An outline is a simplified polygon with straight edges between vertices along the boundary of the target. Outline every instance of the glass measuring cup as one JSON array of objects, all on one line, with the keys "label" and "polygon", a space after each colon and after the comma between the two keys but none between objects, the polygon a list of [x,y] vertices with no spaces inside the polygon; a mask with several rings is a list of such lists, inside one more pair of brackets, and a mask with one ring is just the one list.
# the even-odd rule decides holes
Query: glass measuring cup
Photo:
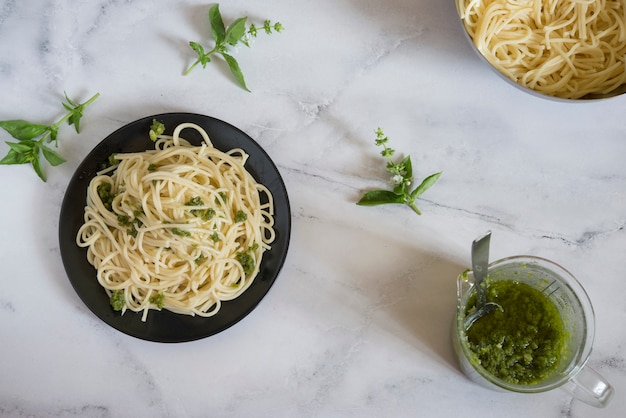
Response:
[{"label": "glass measuring cup", "polygon": [[563,322],[566,338],[564,353],[560,357],[556,369],[546,378],[534,384],[513,384],[496,377],[481,366],[477,356],[469,347],[464,323],[468,302],[474,292],[473,283],[473,275],[471,271],[463,273],[457,278],[457,312],[452,329],[452,343],[462,371],[473,381],[491,389],[524,393],[537,393],[559,388],[564,389],[576,398],[588,404],[598,407],[603,407],[607,405],[613,393],[613,388],[606,380],[586,364],[592,349],[595,323],[593,307],[587,293],[571,273],[552,261],[534,256],[515,256],[495,261],[489,265],[488,283],[506,280],[527,284],[544,293],[555,305]]}]

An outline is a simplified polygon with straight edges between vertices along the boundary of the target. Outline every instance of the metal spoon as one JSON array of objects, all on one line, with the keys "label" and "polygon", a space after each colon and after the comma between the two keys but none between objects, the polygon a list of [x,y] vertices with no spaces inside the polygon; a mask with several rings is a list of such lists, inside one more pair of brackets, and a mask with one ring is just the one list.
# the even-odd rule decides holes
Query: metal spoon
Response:
[{"label": "metal spoon", "polygon": [[464,321],[465,328],[469,329],[477,319],[497,309],[502,310],[501,306],[493,302],[486,302],[486,294],[485,287],[483,283],[488,272],[489,256],[489,250],[491,233],[489,230],[485,235],[480,237],[473,241],[472,246],[472,268],[475,281],[474,286],[476,290],[476,296],[475,309],[471,314],[467,315]]}]

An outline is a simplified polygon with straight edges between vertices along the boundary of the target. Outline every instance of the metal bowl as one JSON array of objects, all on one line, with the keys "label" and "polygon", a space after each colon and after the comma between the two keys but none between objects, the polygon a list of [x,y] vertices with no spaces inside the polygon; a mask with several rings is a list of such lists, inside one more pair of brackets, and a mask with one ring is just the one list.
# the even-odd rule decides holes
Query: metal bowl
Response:
[{"label": "metal bowl", "polygon": [[[454,0],[459,18],[459,22],[463,30],[464,35],[474,51],[486,65],[494,71],[504,80],[508,83],[525,92],[541,98],[565,102],[584,102],[589,101],[602,100],[616,97],[626,93],[626,84],[623,84],[611,91],[606,93],[590,93],[578,98],[568,98],[551,95],[533,89],[515,81],[503,73],[486,58],[476,46],[473,39],[468,32],[463,21],[461,10],[459,8],[459,0]],[[621,60],[626,62],[626,56]]]}]

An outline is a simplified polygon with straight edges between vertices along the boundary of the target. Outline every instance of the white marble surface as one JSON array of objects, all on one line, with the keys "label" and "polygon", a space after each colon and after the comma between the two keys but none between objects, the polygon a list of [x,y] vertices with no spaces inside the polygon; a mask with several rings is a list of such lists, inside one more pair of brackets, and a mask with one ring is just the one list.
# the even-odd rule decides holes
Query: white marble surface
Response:
[{"label": "white marble surface", "polygon": [[[45,185],[28,166],[1,166],[0,317],[0,417],[74,417],[410,417],[619,417],[626,408],[626,279],[626,97],[594,103],[568,104],[537,98],[513,88],[488,69],[469,48],[456,18],[453,0],[309,0],[224,1],[220,7],[227,22],[245,14],[255,21],[278,20],[287,28],[281,35],[261,36],[250,48],[236,52],[252,94],[237,87],[223,66],[215,63],[184,78],[181,73],[194,60],[187,41],[208,39],[207,3],[199,1],[135,0],[1,0],[0,5],[0,120],[22,118],[50,124],[60,116],[63,91],[82,101],[97,91],[102,95],[85,113],[81,135],[62,127],[59,151],[68,161],[49,172]],[[289,256],[277,282],[256,310],[237,325],[213,337],[189,343],[163,344],[134,339],[109,327],[92,314],[73,291],[60,260],[57,225],[61,201],[72,173],[91,148],[112,131],[140,117],[171,111],[189,111],[218,117],[243,129],[268,151],[286,181],[293,212],[293,228]],[[609,407],[596,411],[558,390],[538,395],[499,394],[482,388],[464,378],[454,360],[448,335],[455,304],[455,276],[469,266],[470,242],[488,229],[493,231],[492,259],[523,253],[551,258],[569,268],[586,287],[596,310],[596,343],[589,363],[615,386],[616,395]],[[424,213],[421,217],[402,206],[367,208],[354,205],[362,192],[385,185],[384,163],[373,143],[373,131],[380,125],[390,137],[394,148],[413,157],[417,177],[443,169],[443,177],[418,202]],[[7,135],[0,131],[0,151],[5,155]]]}]

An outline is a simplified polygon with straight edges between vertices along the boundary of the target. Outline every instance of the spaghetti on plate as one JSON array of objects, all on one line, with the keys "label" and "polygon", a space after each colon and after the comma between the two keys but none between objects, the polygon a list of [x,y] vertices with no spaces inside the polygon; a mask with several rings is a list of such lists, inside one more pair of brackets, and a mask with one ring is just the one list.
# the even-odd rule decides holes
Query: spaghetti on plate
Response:
[{"label": "spaghetti on plate", "polygon": [[[77,233],[77,245],[87,248],[87,259],[97,269],[97,279],[109,296],[114,310],[142,312],[143,322],[151,309],[166,309],[175,313],[208,317],[217,314],[223,301],[235,299],[250,287],[258,273],[263,254],[274,240],[274,206],[271,193],[264,185],[257,183],[244,166],[248,157],[244,150],[238,148],[223,152],[215,148],[205,130],[196,124],[186,123],[177,126],[171,136],[160,134],[154,135],[155,149],[142,152],[114,154],[115,165],[94,177],[89,184],[83,224]],[[183,129],[194,129],[203,137],[201,146],[194,146],[180,136]]]}]

